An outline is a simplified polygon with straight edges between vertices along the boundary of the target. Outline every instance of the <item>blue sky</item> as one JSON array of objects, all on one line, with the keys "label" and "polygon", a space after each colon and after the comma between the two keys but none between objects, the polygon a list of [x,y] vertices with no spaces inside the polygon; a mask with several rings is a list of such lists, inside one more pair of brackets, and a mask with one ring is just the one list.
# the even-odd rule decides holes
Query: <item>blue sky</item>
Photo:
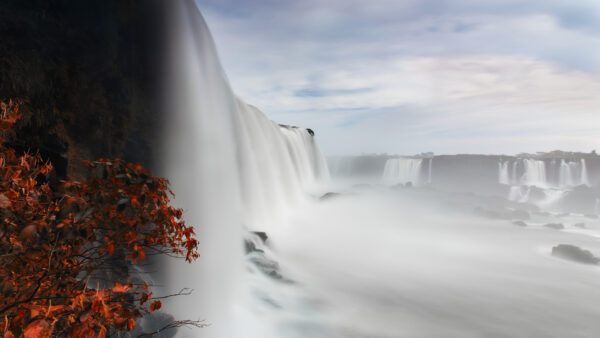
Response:
[{"label": "blue sky", "polygon": [[213,34],[224,68],[235,91],[245,101],[258,107],[276,122],[313,128],[325,155],[372,153],[408,154],[431,151],[438,153],[498,153],[511,154],[559,149],[583,151],[600,150],[600,0],[531,0],[527,1],[497,0],[398,0],[394,1],[314,0],[291,1],[279,0],[236,1],[232,0],[196,0]]}]

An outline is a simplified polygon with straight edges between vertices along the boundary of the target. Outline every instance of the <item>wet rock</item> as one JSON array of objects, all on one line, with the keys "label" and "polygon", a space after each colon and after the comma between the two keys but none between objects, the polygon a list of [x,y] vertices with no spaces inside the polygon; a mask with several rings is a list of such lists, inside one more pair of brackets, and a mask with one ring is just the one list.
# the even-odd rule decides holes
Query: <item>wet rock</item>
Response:
[{"label": "wet rock", "polygon": [[315,134],[313,130],[309,128],[306,129],[308,133],[312,136],[316,135]]},{"label": "wet rock", "polygon": [[516,221],[513,221],[512,224],[517,226],[526,227],[527,225],[524,221],[520,220]]},{"label": "wet rock", "polygon": [[257,248],[255,243],[250,240],[246,239],[244,241],[245,253],[248,254],[254,252],[258,252],[263,253],[264,251],[260,249]]},{"label": "wet rock", "polygon": [[580,263],[597,265],[600,261],[600,259],[596,257],[589,251],[570,244],[561,244],[552,248],[552,255],[561,258],[578,262]]},{"label": "wet rock", "polygon": [[577,223],[573,225],[574,227],[581,228],[586,228],[586,227],[585,223],[579,222],[581,223]]},{"label": "wet rock", "polygon": [[262,253],[249,253],[248,256],[249,261],[253,263],[260,271],[267,275],[277,279],[284,279],[279,272],[279,264],[275,261],[268,258]]},{"label": "wet rock", "polygon": [[250,232],[250,233],[255,235],[259,237],[262,241],[263,243],[267,243],[266,242],[268,238],[268,234],[267,236],[266,232],[258,231],[252,231],[254,232]]},{"label": "wet rock", "polygon": [[264,253],[264,251],[258,247],[261,243],[265,244],[269,236],[264,232],[250,232],[248,236],[244,239],[244,243],[245,253],[248,254],[253,252]]},{"label": "wet rock", "polygon": [[327,192],[318,199],[321,200],[329,200],[329,199],[337,197],[341,195],[340,193],[332,192]]},{"label": "wet rock", "polygon": [[549,224],[545,224],[544,227],[550,228],[552,229],[559,230],[564,229],[564,225],[561,223],[547,223]]}]

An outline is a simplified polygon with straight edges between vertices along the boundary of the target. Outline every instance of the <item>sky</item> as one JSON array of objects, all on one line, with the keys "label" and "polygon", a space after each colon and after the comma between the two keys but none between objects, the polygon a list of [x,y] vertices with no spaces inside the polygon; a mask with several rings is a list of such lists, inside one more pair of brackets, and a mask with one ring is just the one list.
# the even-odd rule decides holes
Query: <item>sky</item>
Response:
[{"label": "sky", "polygon": [[223,67],[236,94],[248,103],[257,106],[274,121],[313,129],[322,151],[328,156],[373,153],[408,155],[431,151],[437,154],[470,153],[499,154],[560,150],[589,152],[600,147],[600,0],[394,0],[357,1],[353,0],[196,0],[212,32]]}]

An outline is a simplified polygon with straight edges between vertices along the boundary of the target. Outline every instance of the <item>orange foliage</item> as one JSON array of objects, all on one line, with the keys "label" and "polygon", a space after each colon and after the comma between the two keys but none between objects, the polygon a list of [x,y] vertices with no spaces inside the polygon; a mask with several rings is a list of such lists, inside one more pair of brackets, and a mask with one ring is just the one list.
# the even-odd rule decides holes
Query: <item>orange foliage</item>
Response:
[{"label": "orange foliage", "polygon": [[[39,155],[19,154],[5,145],[6,136],[19,116],[19,101],[1,102],[0,140],[0,331],[4,337],[48,337],[52,336],[103,337],[110,331],[122,331],[135,329],[135,319],[160,308],[160,301],[149,302],[152,296],[145,283],[132,283],[130,278],[114,273],[114,259],[131,264],[140,263],[148,254],[172,254],[183,257],[190,262],[198,257],[193,228],[185,225],[181,210],[170,207],[168,181],[154,176],[139,165],[128,164],[120,160],[101,160],[87,163],[90,173],[89,179],[80,182],[70,179],[53,189],[44,180],[53,170],[50,163],[43,163]],[[108,281],[100,276],[109,276]]]}]

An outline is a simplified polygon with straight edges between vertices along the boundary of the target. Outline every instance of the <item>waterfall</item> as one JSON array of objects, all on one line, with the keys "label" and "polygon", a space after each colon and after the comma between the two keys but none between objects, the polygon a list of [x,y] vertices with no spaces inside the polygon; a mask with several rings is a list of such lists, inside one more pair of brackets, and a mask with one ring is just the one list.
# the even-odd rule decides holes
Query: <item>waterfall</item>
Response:
[{"label": "waterfall", "polygon": [[559,175],[559,183],[558,183],[560,187],[566,187],[573,186],[574,184],[572,168],[571,162],[568,163],[563,159],[560,164]]},{"label": "waterfall", "polygon": [[382,177],[382,181],[387,184],[404,184],[410,182],[414,185],[417,185],[421,183],[421,173],[422,159],[402,158],[397,158],[393,159],[389,159],[386,161]]},{"label": "waterfall", "polygon": [[193,0],[170,1],[171,15],[168,52],[167,85],[169,89],[164,110],[168,112],[163,145],[164,176],[169,177],[175,196],[174,205],[183,209],[186,222],[194,227],[200,243],[200,259],[191,265],[176,261],[168,261],[170,279],[167,283],[173,293],[186,286],[196,290],[192,296],[179,297],[166,307],[178,318],[205,319],[211,326],[197,331],[185,331],[193,336],[230,338],[235,328],[233,310],[244,288],[239,283],[243,267],[242,239],[244,228],[274,226],[273,219],[293,205],[302,201],[307,192],[329,176],[325,161],[316,144],[313,135],[303,128],[281,127],[267,118],[260,110],[245,103],[234,95],[222,68],[209,30]]},{"label": "waterfall", "polygon": [[566,188],[581,185],[591,186],[588,175],[587,170],[585,159],[582,158],[579,162],[575,161],[569,161],[561,160],[559,172],[559,177],[558,188]]},{"label": "waterfall", "polygon": [[582,158],[580,162],[581,168],[580,180],[580,184],[586,185],[586,186],[590,187],[591,185],[588,175],[587,170],[585,159]]},{"label": "waterfall", "polygon": [[499,162],[499,183],[502,184],[506,185],[510,184],[509,173],[508,168],[509,162],[507,161],[505,162]]},{"label": "waterfall", "polygon": [[433,161],[433,157],[431,157],[429,162],[428,179],[428,184],[431,184],[432,182],[432,175]]},{"label": "waterfall", "polygon": [[525,172],[521,178],[521,183],[525,185],[542,187],[546,187],[548,184],[546,176],[546,170],[544,161],[531,159],[523,159],[524,169]]},{"label": "waterfall", "polygon": [[518,161],[514,161],[512,167],[512,178],[511,182],[512,184],[516,184],[517,182],[517,175],[518,165]]}]

